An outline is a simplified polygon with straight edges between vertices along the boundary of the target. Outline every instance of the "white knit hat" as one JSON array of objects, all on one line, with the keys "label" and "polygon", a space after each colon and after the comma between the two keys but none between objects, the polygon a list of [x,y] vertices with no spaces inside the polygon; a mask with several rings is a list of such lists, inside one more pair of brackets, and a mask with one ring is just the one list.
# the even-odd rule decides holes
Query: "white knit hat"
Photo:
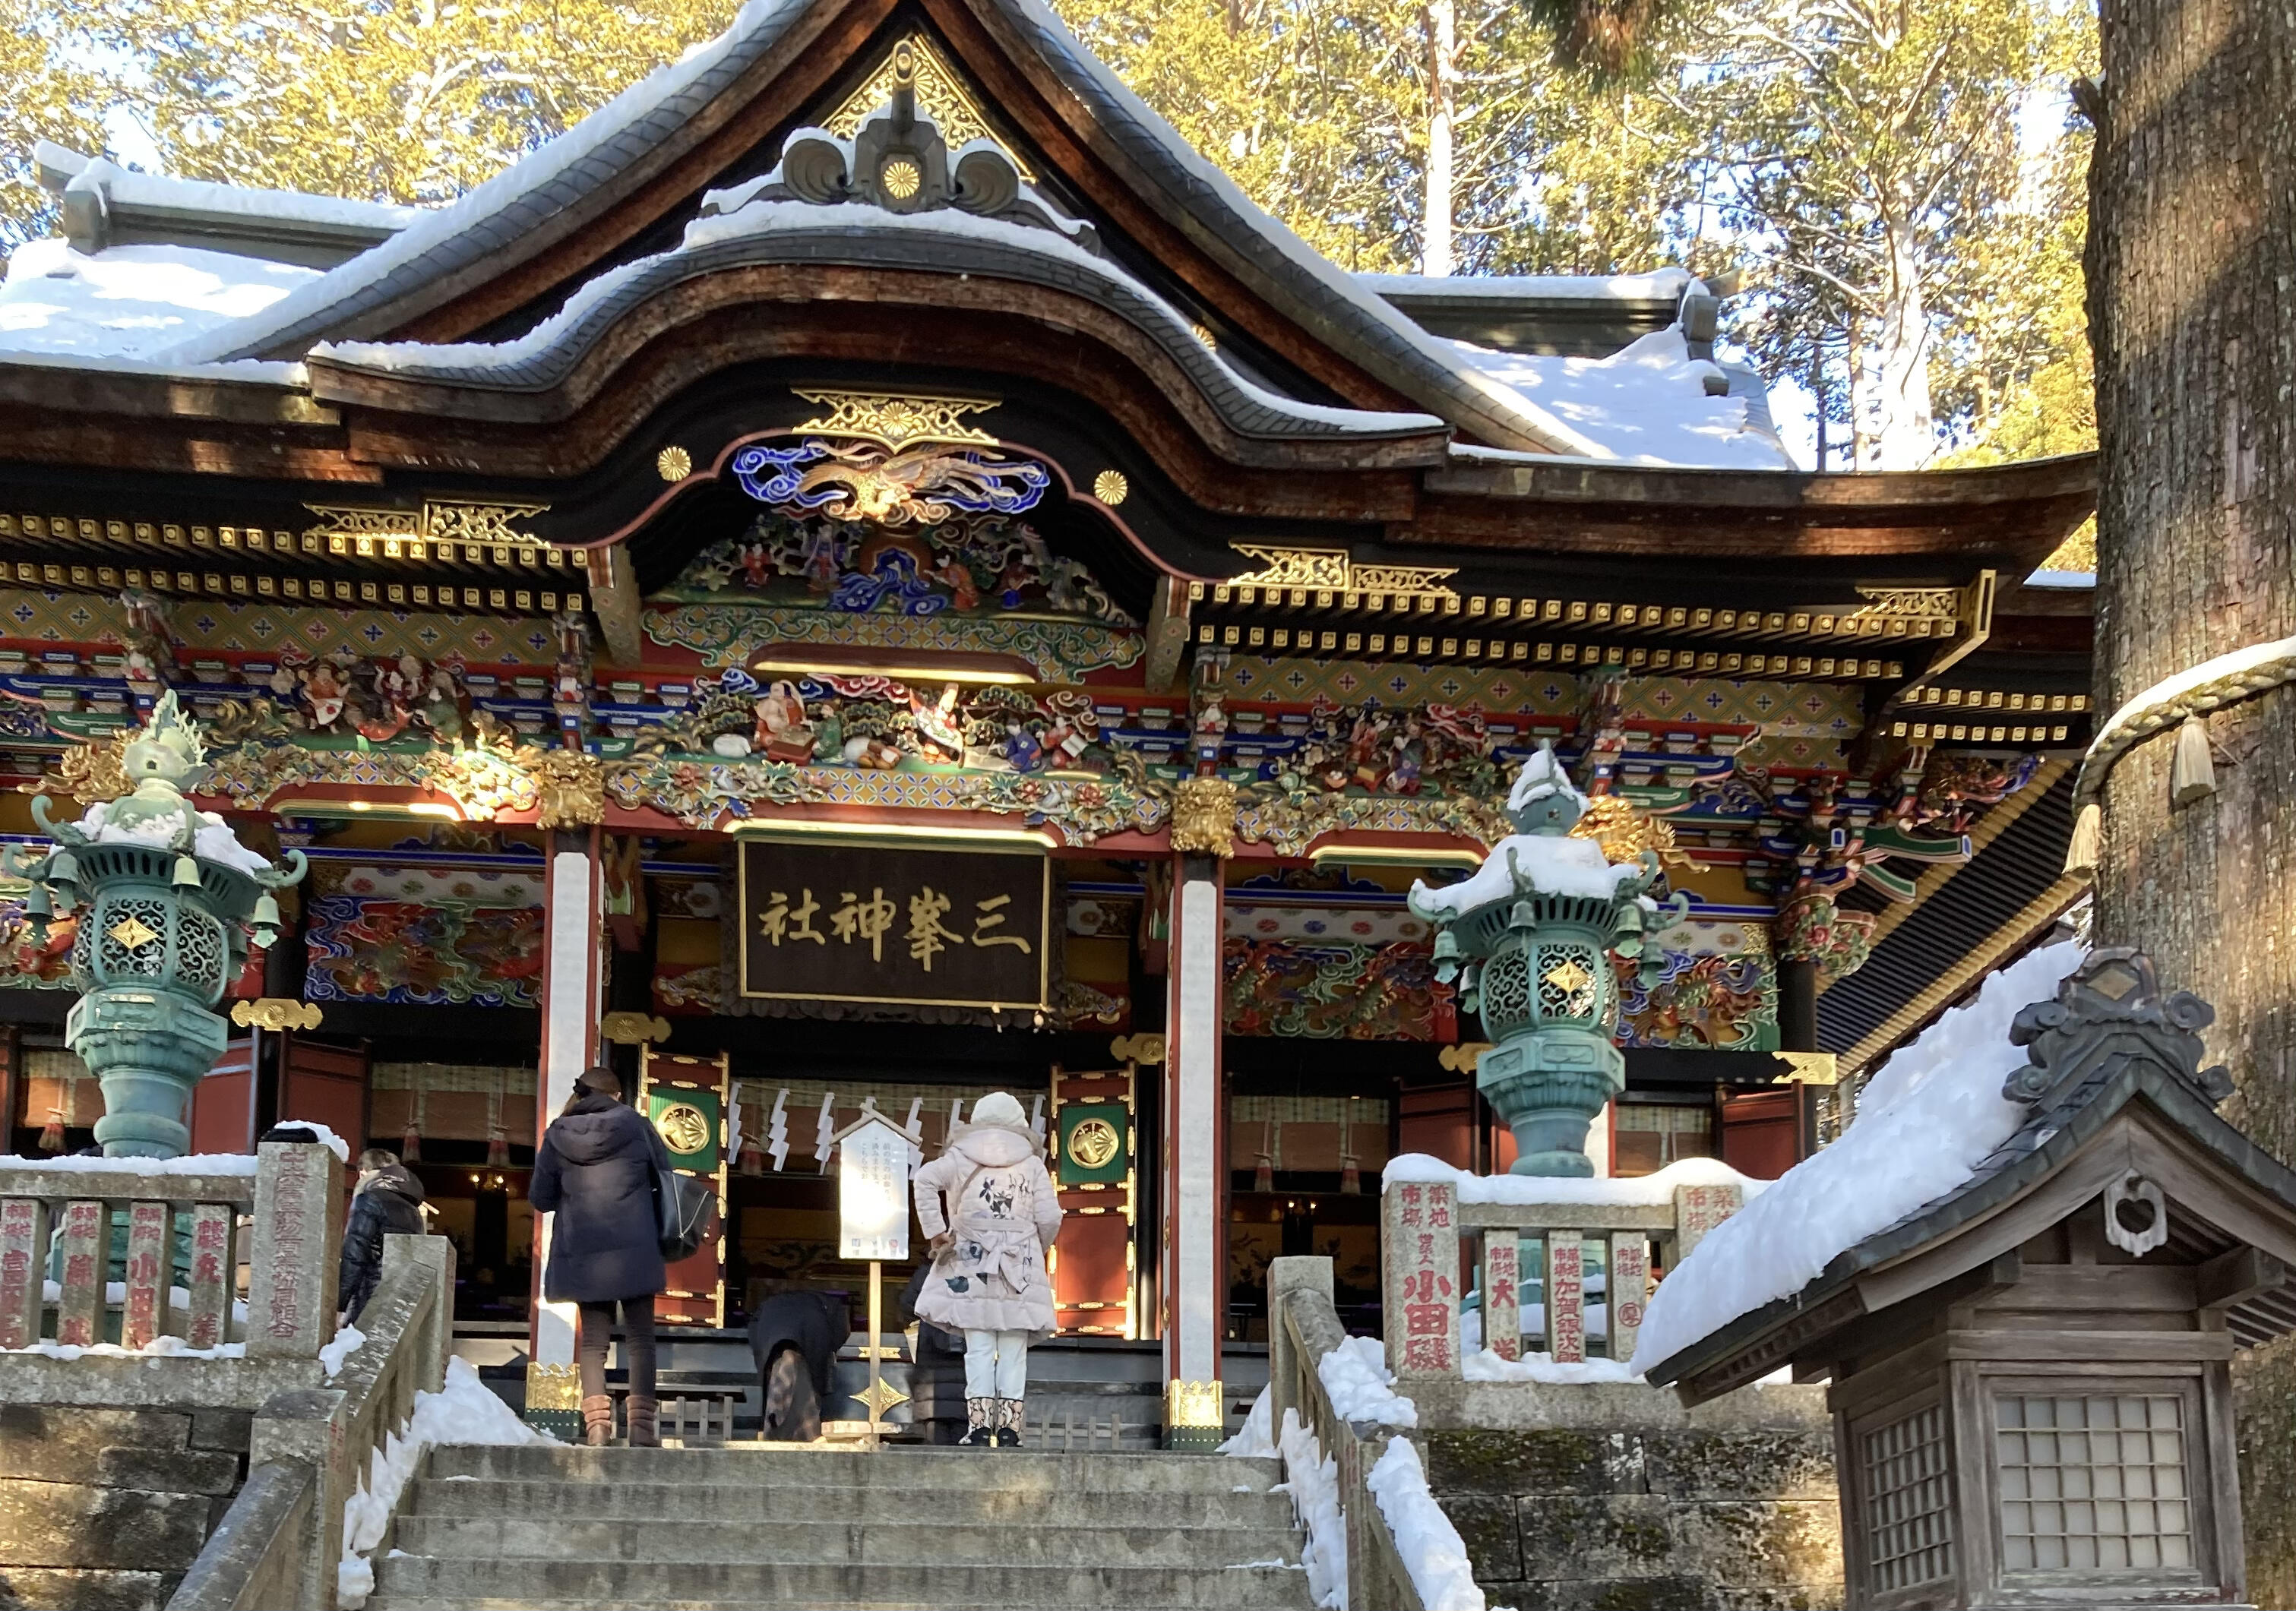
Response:
[{"label": "white knit hat", "polygon": [[996,1092],[981,1098],[974,1104],[970,1122],[974,1124],[1018,1128],[1025,1126],[1026,1118],[1020,1102],[1008,1092]]}]

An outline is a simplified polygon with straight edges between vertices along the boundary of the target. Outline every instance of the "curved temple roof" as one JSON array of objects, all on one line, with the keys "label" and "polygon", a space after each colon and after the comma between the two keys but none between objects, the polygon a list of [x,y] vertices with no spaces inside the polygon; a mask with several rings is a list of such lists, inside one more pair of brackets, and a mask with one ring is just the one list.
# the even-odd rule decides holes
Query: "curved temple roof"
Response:
[{"label": "curved temple roof", "polygon": [[[102,249],[41,264],[0,293],[0,351],[13,347],[137,358],[176,369],[256,358],[300,359],[318,348],[335,361],[473,379],[474,351],[421,364],[365,348],[579,231],[610,193],[645,181],[688,151],[751,85],[853,0],[752,0],[718,39],[632,87],[577,126],[449,205],[433,209],[392,209],[249,191],[247,209],[233,207],[230,187],[151,179],[103,167],[99,177],[157,205],[255,217],[351,214],[374,243],[316,276],[258,270],[242,290],[212,249],[176,274],[144,273],[131,283]],[[1494,446],[1579,458],[1792,469],[1762,411],[1740,396],[1711,400],[1694,365],[1661,378],[1642,373],[1644,403],[1658,407],[1667,447],[1652,452],[1642,423],[1615,433],[1618,373],[1573,368],[1537,376],[1535,396],[1503,362],[1423,329],[1383,295],[1392,285],[1344,273],[1256,206],[1076,41],[1039,0],[963,0],[1084,143],[1118,168],[1136,197],[1258,296],[1364,373],[1470,438]],[[1284,397],[1199,352],[1183,362],[1238,429],[1382,435],[1426,425],[1387,409],[1344,410]],[[563,312],[497,356],[499,364],[530,364],[545,330],[578,340],[585,316],[632,290],[623,269],[568,296]],[[1125,302],[1160,328],[1187,318],[1131,275],[1102,264],[1092,294]],[[1078,274],[1047,241],[1004,241],[996,249],[1004,272],[1040,282]],[[916,233],[880,218],[842,224],[848,249],[913,258]],[[700,272],[709,256],[691,235],[647,273]],[[786,218],[756,233],[750,251],[799,247]],[[1655,297],[1689,277],[1669,270],[1615,283]],[[1567,405],[1583,389],[1603,394],[1579,409],[1595,428],[1571,424]],[[1673,428],[1685,413],[1710,424],[1688,433]],[[85,191],[97,165],[86,162],[71,184]],[[977,264],[989,248],[976,241],[965,260]]]}]

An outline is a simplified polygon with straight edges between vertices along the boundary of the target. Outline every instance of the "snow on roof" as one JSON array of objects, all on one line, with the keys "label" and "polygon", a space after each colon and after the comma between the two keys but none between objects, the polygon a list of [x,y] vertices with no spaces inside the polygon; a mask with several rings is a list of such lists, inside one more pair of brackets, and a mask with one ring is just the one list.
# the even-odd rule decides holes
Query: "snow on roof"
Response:
[{"label": "snow on roof", "polygon": [[1433,298],[1494,300],[1677,301],[1694,278],[1685,268],[1672,266],[1648,272],[1612,275],[1431,275],[1358,273],[1352,276],[1356,283],[1379,297]]},{"label": "snow on roof", "polygon": [[51,186],[60,191],[71,184],[100,185],[114,209],[192,220],[233,218],[247,221],[314,225],[352,233],[386,234],[405,227],[427,213],[429,209],[351,200],[299,192],[260,189],[143,173],[97,157],[86,157],[45,141],[35,147],[36,163],[66,183]]},{"label": "snow on roof", "polygon": [[1712,1231],[1661,1281],[1646,1312],[1634,1360],[1646,1369],[1663,1362],[1742,1316],[1805,1289],[1838,1256],[1966,1185],[1984,1161],[2028,1118],[2027,1109],[2002,1097],[2003,1083],[2027,1058],[2007,1037],[2011,1021],[2023,1006],[2050,997],[2086,954],[2078,941],[2044,946],[1988,977],[1974,1001],[1948,1013],[1882,1066],[1860,1092],[1856,1117],[1839,1140],[1787,1172],[1774,1187]]},{"label": "snow on roof", "polygon": [[1509,386],[1600,448],[1593,456],[1636,463],[1701,468],[1792,470],[1794,463],[1767,423],[1767,412],[1747,395],[1712,397],[1704,390],[1707,378],[1731,379],[1722,364],[1690,357],[1683,331],[1677,325],[1644,335],[1610,357],[1598,359],[1496,352],[1464,342],[1448,342],[1475,367]]},{"label": "snow on roof", "polygon": [[947,209],[898,215],[865,205],[761,200],[690,223],[678,247],[607,270],[580,288],[558,312],[521,336],[503,342],[448,344],[333,342],[315,348],[313,358],[348,367],[504,388],[532,388],[553,384],[618,316],[685,276],[709,272],[786,244],[807,262],[883,260],[898,249],[910,249],[944,268],[1037,277],[1099,298],[1146,329],[1193,376],[1237,429],[1259,435],[1302,431],[1398,434],[1439,431],[1445,422],[1431,414],[1342,409],[1306,403],[1271,391],[1234,371],[1194,337],[1185,316],[1120,267],[1057,233]]},{"label": "snow on roof", "polygon": [[[299,353],[313,340],[360,336],[360,322],[503,250],[574,207],[619,171],[644,159],[768,51],[820,0],[751,0],[718,39],[652,75],[497,176],[234,329],[201,331],[166,355],[180,361],[209,362],[282,350]],[[1257,206],[1078,43],[1041,0],[993,1],[1138,168],[1134,176],[1203,232],[1197,238],[1230,257],[1263,290],[1274,289],[1298,315],[1331,330],[1404,388],[1440,394],[1447,411],[1479,433],[1507,436],[1560,453],[1606,459],[1613,454],[1550,413],[1538,400],[1482,371],[1367,290]]]},{"label": "snow on roof", "polygon": [[652,151],[680,124],[778,42],[812,0],[748,0],[725,34],[642,79],[562,134],[444,207],[429,211],[390,240],[344,263],[241,327],[201,332],[168,356],[205,363],[304,344],[330,333],[355,331],[357,316],[480,257],[576,203],[607,176]]},{"label": "snow on roof", "polygon": [[0,357],[16,352],[140,358],[258,314],[320,275],[311,268],[197,248],[154,245],[116,246],[91,255],[74,250],[63,239],[50,238],[28,242],[10,256],[4,282],[0,282]]}]

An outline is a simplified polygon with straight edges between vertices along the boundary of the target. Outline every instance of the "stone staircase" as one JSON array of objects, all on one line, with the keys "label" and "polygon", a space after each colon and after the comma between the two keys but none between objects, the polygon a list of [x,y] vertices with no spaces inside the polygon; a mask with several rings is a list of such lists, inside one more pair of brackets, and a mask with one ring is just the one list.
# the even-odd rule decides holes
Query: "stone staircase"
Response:
[{"label": "stone staircase", "polygon": [[873,1611],[1009,1607],[1122,1607],[1124,1611],[1313,1611],[1292,1511],[1275,1461],[1163,1453],[1073,1453],[894,1446],[874,1453],[754,1443],[697,1451],[458,1446],[434,1450],[399,1515],[368,1611],[555,1611],[640,1605],[672,1611],[773,1607]]}]

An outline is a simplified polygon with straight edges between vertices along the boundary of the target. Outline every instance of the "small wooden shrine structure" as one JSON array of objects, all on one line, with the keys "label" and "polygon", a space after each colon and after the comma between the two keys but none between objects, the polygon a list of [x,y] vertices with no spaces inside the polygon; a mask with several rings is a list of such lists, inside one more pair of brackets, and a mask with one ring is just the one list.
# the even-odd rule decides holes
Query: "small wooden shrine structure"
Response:
[{"label": "small wooden shrine structure", "polygon": [[2132,951],[2099,951],[2065,982],[2055,999],[2024,1009],[2012,1034],[2031,1058],[2004,1090],[2030,1115],[1964,1186],[1839,1255],[1812,1283],[1652,1366],[1648,1376],[1701,1402],[1790,1364],[1799,1379],[1830,1378],[1851,1604],[1890,1610],[2041,1605],[2118,1607],[2237,1603],[2244,1600],[2241,1503],[2229,1362],[2238,1350],[2296,1330],[2296,1177],[2213,1111],[2231,1088],[2223,1069],[2198,1067],[2211,1009],[2192,994],[2160,991],[2149,960]]}]

